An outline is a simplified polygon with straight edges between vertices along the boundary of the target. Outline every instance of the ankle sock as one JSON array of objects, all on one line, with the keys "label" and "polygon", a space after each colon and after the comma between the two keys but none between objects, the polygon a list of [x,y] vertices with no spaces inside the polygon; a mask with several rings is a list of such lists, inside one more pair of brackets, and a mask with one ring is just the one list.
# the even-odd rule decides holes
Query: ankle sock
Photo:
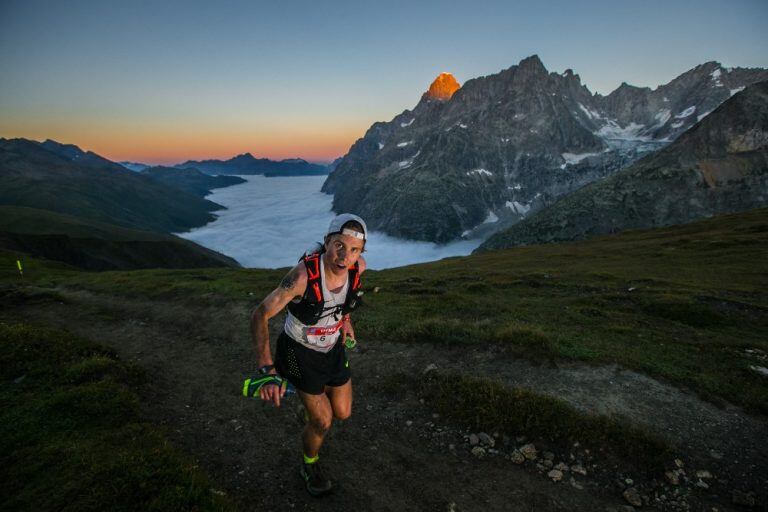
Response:
[{"label": "ankle sock", "polygon": [[317,455],[314,457],[309,457],[305,454],[303,454],[303,458],[304,464],[312,464],[319,460],[319,455]]}]

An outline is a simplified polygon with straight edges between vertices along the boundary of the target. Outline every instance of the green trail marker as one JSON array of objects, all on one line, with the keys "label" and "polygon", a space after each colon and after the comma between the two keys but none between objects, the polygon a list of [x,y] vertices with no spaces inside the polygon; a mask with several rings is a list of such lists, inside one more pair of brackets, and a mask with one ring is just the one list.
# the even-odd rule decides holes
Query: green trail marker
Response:
[{"label": "green trail marker", "polygon": [[16,261],[19,273],[22,278],[23,278],[23,270],[22,265],[20,260],[18,260]]}]

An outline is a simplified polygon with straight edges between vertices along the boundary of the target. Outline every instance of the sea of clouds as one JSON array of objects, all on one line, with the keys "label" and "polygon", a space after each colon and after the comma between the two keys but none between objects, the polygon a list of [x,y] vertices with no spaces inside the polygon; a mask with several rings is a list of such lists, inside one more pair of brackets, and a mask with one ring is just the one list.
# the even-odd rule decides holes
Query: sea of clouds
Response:
[{"label": "sea of clouds", "polygon": [[[215,190],[206,198],[228,208],[217,212],[218,218],[205,226],[178,235],[236,259],[245,268],[276,268],[292,266],[312,243],[321,240],[334,214],[331,210],[332,196],[319,192],[326,176],[288,177],[267,177],[258,176],[243,176],[247,183]],[[437,260],[452,256],[467,255],[480,244],[480,240],[460,241],[444,245],[398,239],[378,232],[370,232],[366,247],[365,259],[370,269],[381,269]]]}]

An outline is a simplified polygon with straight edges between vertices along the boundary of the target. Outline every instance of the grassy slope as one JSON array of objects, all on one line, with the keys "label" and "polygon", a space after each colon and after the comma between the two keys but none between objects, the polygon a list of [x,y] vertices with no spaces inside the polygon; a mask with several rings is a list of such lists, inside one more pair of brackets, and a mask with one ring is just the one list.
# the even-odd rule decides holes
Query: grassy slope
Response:
[{"label": "grassy slope", "polygon": [[[523,247],[366,274],[367,307],[355,314],[358,335],[363,340],[476,344],[501,343],[514,348],[525,358],[579,360],[595,363],[615,363],[692,388],[712,399],[720,397],[763,413],[768,413],[768,380],[748,368],[761,363],[745,352],[748,347],[768,351],[768,208],[670,228],[633,232],[568,244]],[[254,304],[278,283],[283,271],[223,269],[209,270],[161,270],[88,274],[50,269],[40,261],[27,263],[26,279],[43,286],[66,285],[107,293],[172,300],[244,301]],[[14,256],[5,253],[0,260],[5,280],[14,279]],[[378,294],[370,292],[375,285],[381,288]]]},{"label": "grassy slope", "polygon": [[170,447],[158,431],[138,418],[137,398],[132,389],[144,378],[136,367],[120,362],[112,351],[57,330],[50,330],[24,324],[0,325],[0,404],[0,496],[0,510],[158,510],[234,510],[234,506],[211,491],[211,484],[193,462]]},{"label": "grassy slope", "polygon": [[89,270],[150,268],[159,267],[183,268],[229,266],[238,265],[232,259],[191,242],[172,235],[136,230],[44,210],[22,207],[0,206],[0,246],[16,249],[36,256],[59,260]]}]

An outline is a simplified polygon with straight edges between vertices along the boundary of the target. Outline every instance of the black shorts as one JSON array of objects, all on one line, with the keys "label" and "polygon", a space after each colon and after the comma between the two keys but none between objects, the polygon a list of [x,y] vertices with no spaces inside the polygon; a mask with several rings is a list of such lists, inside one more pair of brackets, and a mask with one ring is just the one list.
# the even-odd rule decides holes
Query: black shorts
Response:
[{"label": "black shorts", "polygon": [[292,339],[284,330],[278,338],[276,344],[276,352],[274,362],[275,368],[279,375],[285,378],[299,390],[309,394],[318,395],[324,393],[324,386],[341,386],[350,380],[351,374],[343,342],[341,338],[328,353],[319,352],[308,348]]}]

